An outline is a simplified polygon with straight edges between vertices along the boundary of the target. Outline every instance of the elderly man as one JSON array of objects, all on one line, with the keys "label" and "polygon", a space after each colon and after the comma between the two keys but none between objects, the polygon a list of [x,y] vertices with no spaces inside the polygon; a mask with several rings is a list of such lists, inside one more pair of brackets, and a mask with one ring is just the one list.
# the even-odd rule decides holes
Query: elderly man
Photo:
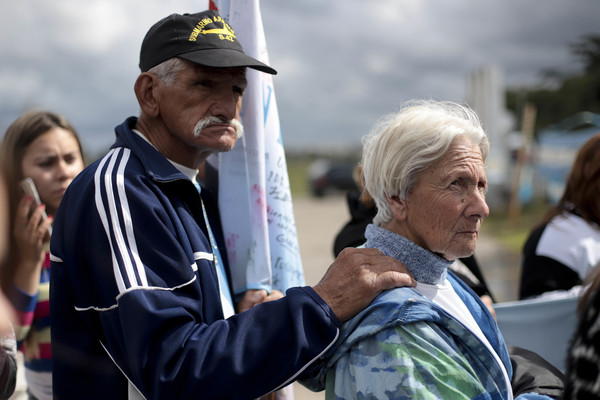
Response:
[{"label": "elderly man", "polygon": [[108,154],[85,169],[69,187],[56,216],[51,245],[52,269],[51,311],[54,388],[55,399],[112,399],[133,398],[162,399],[253,399],[290,383],[337,338],[339,323],[355,315],[381,291],[396,286],[414,284],[403,265],[373,249],[344,251],[316,286],[290,289],[282,299],[263,303],[234,316],[224,249],[220,244],[219,224],[206,189],[199,190],[196,180],[199,166],[212,153],[232,150],[241,132],[238,115],[246,83],[245,67],[275,74],[272,68],[244,54],[232,28],[214,10],[194,14],[173,14],[155,24],[144,37],[140,57],[141,73],[133,87],[141,109],[139,118],[130,118],[116,128],[117,139]]},{"label": "elderly man", "polygon": [[[313,369],[313,380],[302,382],[314,390],[327,388],[327,397],[339,399],[513,399],[512,368],[507,348],[492,316],[480,299],[447,268],[458,258],[470,256],[474,252],[481,223],[490,213],[484,197],[487,183],[484,161],[488,152],[488,140],[474,112],[467,107],[448,102],[423,101],[409,103],[399,112],[381,120],[365,139],[362,164],[366,189],[376,202],[378,213],[366,231],[366,247],[375,248],[405,263],[418,282],[415,288],[398,288],[383,293],[366,309],[344,325],[340,339]],[[523,399],[548,398],[537,394],[526,394]]]}]

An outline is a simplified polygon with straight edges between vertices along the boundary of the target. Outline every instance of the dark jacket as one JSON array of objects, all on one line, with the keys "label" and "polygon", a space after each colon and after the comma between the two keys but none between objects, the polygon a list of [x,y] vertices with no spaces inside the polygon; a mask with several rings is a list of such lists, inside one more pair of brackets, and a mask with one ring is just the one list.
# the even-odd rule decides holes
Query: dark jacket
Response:
[{"label": "dark jacket", "polygon": [[[221,309],[217,278],[198,193],[192,182],[147,142],[132,131],[137,119],[131,118],[116,128],[117,139],[108,154],[85,169],[71,184],[56,215],[51,243],[52,271],[51,301],[54,398],[125,399],[134,386],[147,399],[178,399],[195,398],[252,399],[287,384],[333,342],[338,332],[338,322],[330,309],[312,289],[307,287],[290,289],[284,299],[260,305],[224,321]],[[219,225],[213,218],[211,225]]]}]

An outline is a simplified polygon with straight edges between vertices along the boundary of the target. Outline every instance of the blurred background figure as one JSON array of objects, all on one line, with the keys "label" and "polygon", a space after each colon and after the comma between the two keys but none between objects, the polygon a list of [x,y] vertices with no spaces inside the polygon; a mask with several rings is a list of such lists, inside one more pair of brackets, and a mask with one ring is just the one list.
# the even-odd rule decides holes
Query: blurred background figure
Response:
[{"label": "blurred background figure", "polygon": [[600,399],[600,332],[598,328],[600,324],[600,262],[594,269],[585,282],[589,284],[582,296],[579,303],[579,324],[574,334],[567,358],[567,370],[565,376],[565,400],[584,399]]},{"label": "blurred background figure", "polygon": [[523,248],[522,271],[520,282],[519,298],[523,299],[538,296],[548,297],[567,296],[578,296],[583,281],[600,259],[600,133],[589,139],[577,153],[562,196],[558,203],[549,209],[541,221],[531,232]]},{"label": "blurred background figure", "polygon": [[377,209],[374,200],[364,188],[364,179],[361,165],[359,164],[354,169],[352,177],[357,186],[348,190],[346,194],[347,207],[350,214],[350,220],[344,225],[335,238],[333,246],[333,253],[335,258],[345,247],[357,247],[365,243],[365,230],[368,224],[372,223],[373,219],[377,213]]},{"label": "blurred background figure", "polygon": [[[16,342],[11,320],[14,320],[14,314],[12,308],[5,297],[3,293],[0,293],[0,399],[7,399],[14,393],[16,384],[17,375]],[[7,253],[9,238],[9,233],[8,229],[10,217],[9,212],[8,195],[4,178],[0,173],[0,265],[2,265]]]},{"label": "blurred background figure", "polygon": [[[2,286],[16,312],[15,330],[19,350],[25,355],[25,375],[30,399],[52,399],[52,392],[49,302],[49,280],[50,272],[49,245],[52,221],[65,191],[71,182],[84,166],[83,152],[77,132],[64,117],[48,111],[30,111],[22,115],[9,126],[3,139],[1,151],[2,167],[5,173],[8,188],[11,219],[10,223],[9,252],[2,273]],[[24,194],[21,183],[25,177],[31,178],[38,193],[41,204],[37,204],[35,194]]]}]

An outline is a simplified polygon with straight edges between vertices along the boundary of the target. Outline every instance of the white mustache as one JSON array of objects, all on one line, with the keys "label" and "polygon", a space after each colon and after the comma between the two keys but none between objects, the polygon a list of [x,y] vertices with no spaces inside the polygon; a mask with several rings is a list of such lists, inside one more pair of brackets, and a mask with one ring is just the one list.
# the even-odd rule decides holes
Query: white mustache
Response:
[{"label": "white mustache", "polygon": [[244,129],[242,124],[236,119],[232,119],[228,121],[217,117],[211,116],[198,121],[194,129],[194,136],[199,137],[203,129],[212,124],[220,123],[218,124],[226,123],[232,125],[235,131],[236,135],[236,139],[239,139],[243,134]]}]

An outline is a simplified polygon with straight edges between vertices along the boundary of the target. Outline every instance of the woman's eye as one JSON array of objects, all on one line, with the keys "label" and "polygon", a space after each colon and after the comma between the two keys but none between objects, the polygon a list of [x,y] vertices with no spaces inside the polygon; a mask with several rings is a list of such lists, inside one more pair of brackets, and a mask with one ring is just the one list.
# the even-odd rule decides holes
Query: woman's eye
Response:
[{"label": "woman's eye", "polygon": [[465,188],[463,187],[467,186],[465,180],[460,178],[453,180],[450,185],[452,187]]},{"label": "woman's eye", "polygon": [[487,183],[485,182],[481,182],[478,184],[478,188],[481,193],[486,193],[487,189]]}]

